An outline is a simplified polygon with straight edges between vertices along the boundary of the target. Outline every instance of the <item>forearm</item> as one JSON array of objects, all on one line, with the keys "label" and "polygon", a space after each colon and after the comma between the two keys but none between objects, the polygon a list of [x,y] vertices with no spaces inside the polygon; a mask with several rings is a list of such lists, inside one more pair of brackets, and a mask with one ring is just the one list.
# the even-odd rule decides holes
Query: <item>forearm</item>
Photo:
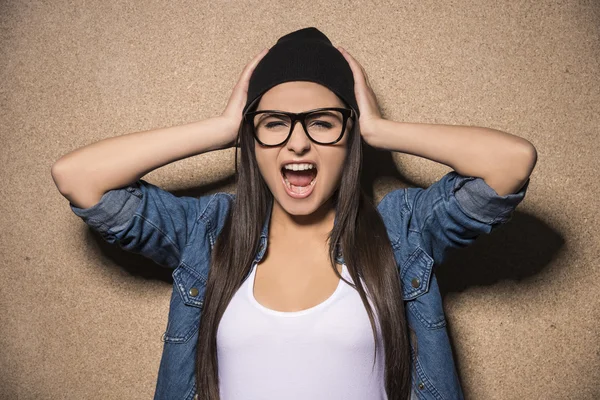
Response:
[{"label": "forearm", "polygon": [[227,147],[230,140],[222,120],[216,116],[208,119],[184,125],[132,133],[105,139],[75,150],[61,157],[52,167],[52,176],[60,192],[72,202],[76,201],[81,205],[90,206],[108,190],[125,186],[135,181],[151,171],[172,162],[195,155]]},{"label": "forearm", "polygon": [[420,156],[449,166],[461,175],[481,177],[501,196],[518,190],[528,178],[536,162],[537,156],[534,146],[526,140],[511,134],[488,128],[477,127],[397,122],[380,118],[369,142],[378,148]]}]

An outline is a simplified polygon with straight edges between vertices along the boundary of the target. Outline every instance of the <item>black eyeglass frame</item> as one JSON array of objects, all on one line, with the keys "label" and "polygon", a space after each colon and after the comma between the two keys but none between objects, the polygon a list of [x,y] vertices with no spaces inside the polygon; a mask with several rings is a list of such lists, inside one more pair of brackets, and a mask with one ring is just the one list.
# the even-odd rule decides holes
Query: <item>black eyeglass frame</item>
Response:
[{"label": "black eyeglass frame", "polygon": [[[347,121],[350,117],[356,124],[355,118],[356,112],[351,108],[327,107],[323,108],[319,108],[300,113],[295,113],[276,110],[262,110],[250,112],[246,112],[244,115],[244,121],[251,125],[253,135],[260,144],[265,147],[276,147],[280,146],[288,141],[298,120],[300,121],[305,133],[312,142],[322,145],[331,145],[337,143],[342,139],[346,129]],[[343,115],[342,127],[340,135],[334,142],[320,142],[311,137],[306,126],[306,117],[308,115],[326,110],[339,111]],[[255,115],[262,114],[265,113],[282,114],[287,116],[291,119],[290,130],[286,138],[278,144],[270,145],[261,142],[256,133],[253,121]]]}]

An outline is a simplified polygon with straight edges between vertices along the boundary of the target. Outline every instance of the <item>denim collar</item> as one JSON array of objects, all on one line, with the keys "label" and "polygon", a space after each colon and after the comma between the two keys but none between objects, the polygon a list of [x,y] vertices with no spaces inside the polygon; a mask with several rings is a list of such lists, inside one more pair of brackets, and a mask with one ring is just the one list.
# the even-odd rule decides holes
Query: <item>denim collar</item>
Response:
[{"label": "denim collar", "polygon": [[[265,220],[262,227],[259,245],[259,248],[254,261],[257,263],[261,261],[267,248],[268,244],[268,237],[269,227],[271,216],[274,199],[271,195],[268,203],[267,212]],[[340,246],[337,246],[336,262],[340,264],[344,264],[345,263]],[[334,227],[337,221],[337,211],[334,218]]]}]

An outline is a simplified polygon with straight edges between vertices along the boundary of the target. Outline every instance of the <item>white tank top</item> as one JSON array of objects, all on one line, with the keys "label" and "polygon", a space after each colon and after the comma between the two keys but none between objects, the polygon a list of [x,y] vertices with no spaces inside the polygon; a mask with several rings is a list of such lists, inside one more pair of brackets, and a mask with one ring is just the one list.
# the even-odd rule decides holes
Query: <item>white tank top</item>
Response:
[{"label": "white tank top", "polygon": [[[223,314],[217,333],[218,369],[221,400],[228,400],[307,400],[362,400],[367,399],[386,400],[384,377],[384,351],[378,322],[377,358],[373,367],[374,341],[368,314],[356,290],[340,279],[333,294],[323,302],[311,308],[295,312],[283,312],[270,309],[258,303],[253,294],[256,266],[254,262],[251,273],[238,290]],[[353,282],[344,263],[341,274],[349,281]]]}]

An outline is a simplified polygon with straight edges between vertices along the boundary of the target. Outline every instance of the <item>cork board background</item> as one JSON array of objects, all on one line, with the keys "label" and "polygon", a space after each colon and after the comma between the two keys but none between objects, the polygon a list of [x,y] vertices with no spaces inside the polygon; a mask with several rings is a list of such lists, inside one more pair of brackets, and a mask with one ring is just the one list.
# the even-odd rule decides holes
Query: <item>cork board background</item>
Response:
[{"label": "cork board background", "polygon": [[[509,223],[456,254],[436,273],[444,298],[449,333],[467,399],[600,399],[600,234],[599,229],[600,3],[593,1],[363,1],[104,1],[90,2],[57,0],[49,2],[0,1],[0,132],[1,136],[0,203],[0,398],[9,399],[149,399],[153,397],[172,287],[171,271],[107,245],[72,213],[50,176],[51,164],[69,151],[111,136],[191,122],[220,114],[245,64],[258,52],[293,30],[313,25],[349,51],[366,69],[385,117],[396,121],[484,126],[510,132],[533,142],[539,154],[527,196]],[[181,160],[149,173],[143,178],[178,195],[198,195],[233,190],[234,150],[229,148]],[[445,166],[410,154],[366,153],[365,176],[376,202],[388,191],[403,186],[428,186],[451,169]]]}]

